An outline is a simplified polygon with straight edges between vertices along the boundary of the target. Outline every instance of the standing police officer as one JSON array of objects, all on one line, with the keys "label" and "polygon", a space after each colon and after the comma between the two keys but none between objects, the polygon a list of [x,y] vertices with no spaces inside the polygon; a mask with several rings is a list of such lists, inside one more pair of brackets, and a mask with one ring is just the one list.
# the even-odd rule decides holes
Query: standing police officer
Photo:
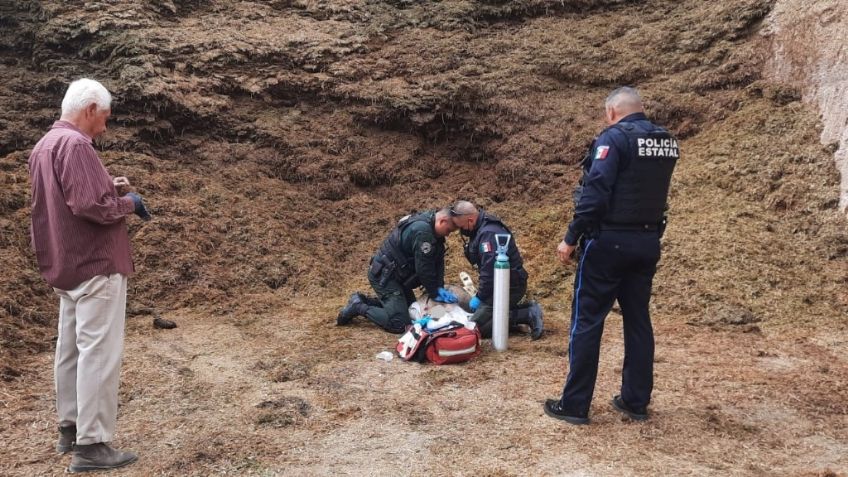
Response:
[{"label": "standing police officer", "polygon": [[354,293],[337,317],[337,325],[341,326],[349,324],[355,316],[364,316],[387,331],[394,333],[402,333],[411,321],[408,308],[415,300],[414,289],[422,285],[429,296],[437,301],[454,303],[458,300],[455,295],[444,288],[444,276],[445,238],[457,228],[451,219],[449,209],[436,210],[403,217],[384,242],[378,252],[372,257],[368,273],[369,282],[377,294],[379,299],[369,298],[358,292]]},{"label": "standing police officer", "polygon": [[660,256],[660,238],[664,229],[666,204],[672,173],[679,156],[678,142],[666,130],[651,123],[645,115],[641,100],[635,89],[623,87],[613,91],[606,99],[605,115],[608,126],[593,143],[591,160],[586,161],[574,215],[564,239],[557,248],[558,259],[564,264],[568,264],[579,241],[581,251],[575,279],[569,349],[570,368],[560,400],[546,400],[545,411],[549,416],[574,424],[586,424],[597,375],[600,345],[604,321],[615,300],[619,302],[623,316],[625,354],[623,362],[621,392],[612,399],[612,407],[635,420],[646,420],[653,384],[654,339],[649,313],[649,303],[653,279]]},{"label": "standing police officer", "polygon": [[[459,201],[449,210],[455,225],[460,228],[460,234],[469,238],[464,247],[465,255],[470,264],[478,269],[479,277],[479,288],[477,294],[471,298],[469,306],[473,314],[471,320],[476,322],[484,338],[490,338],[492,333],[494,274],[494,266],[496,259],[496,247],[495,234],[513,234],[499,218],[484,211],[467,201]],[[525,324],[531,327],[531,339],[538,340],[543,333],[542,308],[534,301],[519,305],[526,294],[528,275],[523,266],[523,262],[514,238],[509,243],[507,253],[510,265],[509,312],[509,324],[511,329],[520,324]]]}]

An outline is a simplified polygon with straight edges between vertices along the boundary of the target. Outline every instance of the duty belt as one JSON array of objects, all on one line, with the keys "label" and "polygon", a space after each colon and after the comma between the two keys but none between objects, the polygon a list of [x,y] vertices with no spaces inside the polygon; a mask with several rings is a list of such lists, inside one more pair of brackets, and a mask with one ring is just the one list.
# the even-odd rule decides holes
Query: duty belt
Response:
[{"label": "duty belt", "polygon": [[658,224],[650,224],[636,223],[632,224],[620,223],[600,223],[600,230],[603,231],[657,231],[659,228]]},{"label": "duty belt", "polygon": [[403,263],[395,258],[380,251],[373,259],[383,264],[383,272],[384,281],[390,278],[394,278],[402,283],[408,280],[416,274],[408,267],[409,261],[404,260]]}]

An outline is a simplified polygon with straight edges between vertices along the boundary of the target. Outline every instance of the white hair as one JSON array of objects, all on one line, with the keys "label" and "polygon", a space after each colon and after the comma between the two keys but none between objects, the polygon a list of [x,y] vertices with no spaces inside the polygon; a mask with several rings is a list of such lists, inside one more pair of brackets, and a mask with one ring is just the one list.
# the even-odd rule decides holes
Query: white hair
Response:
[{"label": "white hair", "polygon": [[100,82],[90,79],[84,78],[75,81],[70,84],[65,94],[62,104],[62,115],[71,114],[78,112],[86,108],[93,103],[97,105],[98,110],[105,110],[110,108],[112,97],[108,90]]},{"label": "white hair", "polygon": [[611,107],[617,110],[624,109],[642,109],[642,101],[637,89],[625,86],[616,89],[611,92],[606,99],[605,104],[607,108]]}]

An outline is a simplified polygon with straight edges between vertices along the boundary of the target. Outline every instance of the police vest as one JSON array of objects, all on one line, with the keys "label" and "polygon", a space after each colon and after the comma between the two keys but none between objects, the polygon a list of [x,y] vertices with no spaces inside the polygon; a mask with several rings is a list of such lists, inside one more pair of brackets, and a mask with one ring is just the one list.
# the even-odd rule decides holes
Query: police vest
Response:
[{"label": "police vest", "polygon": [[624,133],[628,141],[628,149],[622,152],[622,162],[626,161],[626,166],[619,170],[608,211],[601,222],[607,224],[657,224],[662,220],[666,206],[672,173],[679,157],[679,147],[676,139],[665,129],[651,124],[649,130],[634,122],[623,122],[612,126]]},{"label": "police vest", "polygon": [[[464,249],[465,256],[471,265],[478,266],[481,262],[480,241],[484,232],[490,232],[494,234],[501,233],[506,233],[513,235],[507,226],[496,216],[483,212],[482,211],[480,219],[480,225],[477,230],[473,239],[466,243]],[[513,236],[508,246],[507,253],[509,260],[511,272],[511,286],[518,284],[518,281],[526,281],[527,275],[523,268],[523,260],[515,243],[515,237]],[[493,242],[492,246],[497,246]]]},{"label": "police vest", "polygon": [[414,215],[408,215],[401,218],[396,226],[381,246],[379,254],[383,257],[382,261],[387,265],[393,264],[394,270],[398,277],[401,281],[405,280],[415,274],[415,263],[414,256],[408,257],[403,250],[402,241],[403,232],[412,224],[416,222],[425,222],[429,225],[432,221],[433,217],[433,212],[424,212]]}]

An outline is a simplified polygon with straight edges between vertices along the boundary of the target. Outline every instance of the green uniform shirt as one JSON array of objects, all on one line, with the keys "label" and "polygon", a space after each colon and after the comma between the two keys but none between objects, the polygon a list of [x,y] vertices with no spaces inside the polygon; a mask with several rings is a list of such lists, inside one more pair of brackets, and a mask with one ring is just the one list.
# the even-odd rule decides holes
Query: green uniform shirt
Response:
[{"label": "green uniform shirt", "polygon": [[445,240],[436,236],[434,228],[435,222],[435,212],[430,211],[422,214],[429,216],[429,221],[416,221],[407,226],[401,235],[401,250],[407,258],[414,258],[415,272],[421,284],[431,297],[435,297],[444,284],[444,272]]}]

